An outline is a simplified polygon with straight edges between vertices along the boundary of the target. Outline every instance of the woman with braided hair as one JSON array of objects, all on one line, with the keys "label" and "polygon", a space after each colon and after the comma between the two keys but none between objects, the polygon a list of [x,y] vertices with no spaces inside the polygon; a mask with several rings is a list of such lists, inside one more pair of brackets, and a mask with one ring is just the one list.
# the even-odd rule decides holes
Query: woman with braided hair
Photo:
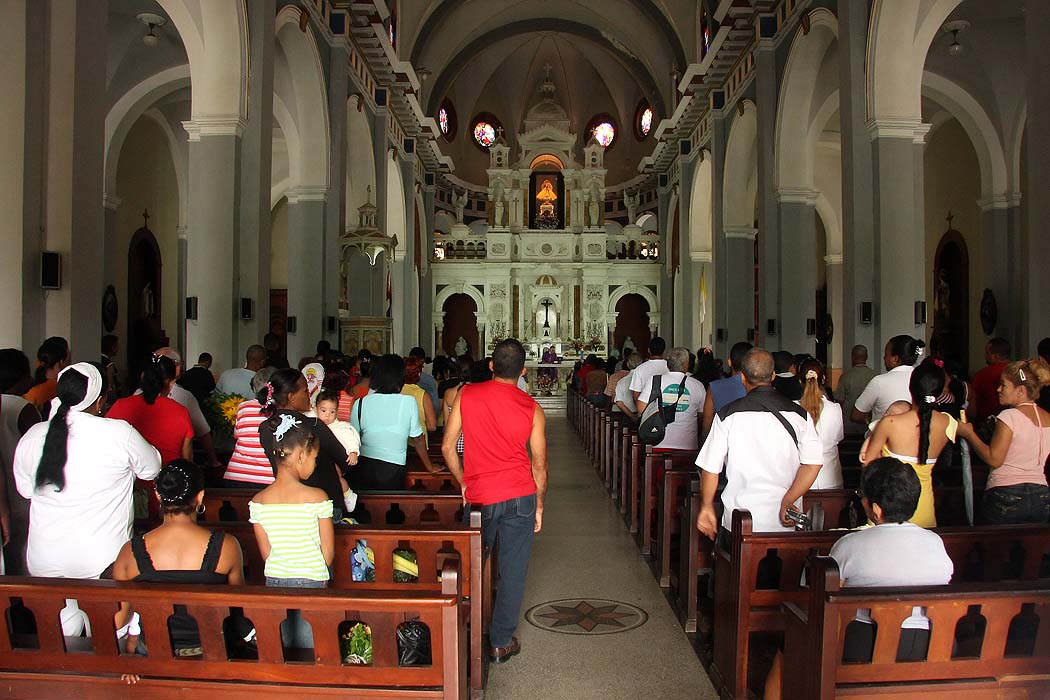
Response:
[{"label": "woman with braided hair", "polygon": [[930,528],[937,526],[932,481],[932,469],[939,455],[949,442],[955,441],[958,422],[951,416],[936,410],[938,398],[944,390],[945,375],[942,369],[931,362],[924,362],[913,370],[909,384],[912,408],[900,415],[886,415],[880,420],[871,437],[864,458],[866,464],[878,457],[894,457],[912,466],[919,478],[921,490],[918,506],[910,521],[923,527]]},{"label": "woman with braided hair", "polygon": [[982,505],[982,520],[989,524],[1044,523],[1050,518],[1050,495],[1044,470],[1050,450],[1050,414],[1035,404],[1042,388],[1050,385],[1050,367],[1039,358],[1009,363],[1002,372],[997,393],[1000,405],[1007,407],[996,416],[995,429],[990,445],[984,443],[969,423],[960,424],[959,434],[969,442],[979,457],[989,465],[990,471]]}]

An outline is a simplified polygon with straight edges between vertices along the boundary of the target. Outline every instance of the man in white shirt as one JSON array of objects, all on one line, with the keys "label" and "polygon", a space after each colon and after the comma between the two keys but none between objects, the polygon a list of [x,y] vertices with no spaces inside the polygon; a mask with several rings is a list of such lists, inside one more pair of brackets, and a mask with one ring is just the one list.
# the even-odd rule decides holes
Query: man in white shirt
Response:
[{"label": "man in white shirt", "polygon": [[637,401],[643,389],[649,384],[649,380],[656,375],[668,373],[667,363],[663,357],[667,345],[663,338],[657,336],[652,338],[649,344],[649,359],[640,365],[633,371],[629,387],[632,395],[633,400]]},{"label": "man in white shirt", "polygon": [[701,382],[688,375],[690,353],[687,348],[679,347],[671,350],[667,359],[668,372],[650,378],[637,400],[636,405],[639,414],[644,413],[655,388],[654,384],[658,381],[663,406],[676,406],[674,422],[667,423],[663,440],[653,447],[661,449],[695,450],[699,449],[699,432],[703,406],[706,398],[706,391]]},{"label": "man in white shirt", "polygon": [[225,394],[235,394],[248,399],[254,398],[251,389],[251,381],[256,373],[266,365],[266,349],[260,345],[252,345],[247,349],[245,367],[226,370],[221,376],[216,386],[216,391]]},{"label": "man in white shirt", "polygon": [[785,516],[789,507],[797,504],[813,483],[822,465],[822,445],[813,423],[806,411],[771,388],[774,371],[772,354],[760,348],[753,348],[744,357],[741,374],[748,394],[719,411],[696,462],[701,469],[701,508],[697,522],[698,529],[711,539],[715,538],[719,525],[713,504],[721,471],[725,469],[728,480],[722,498],[724,509],[721,527],[730,531],[734,509],[751,511],[755,531],[779,531],[793,528]]},{"label": "man in white shirt", "polygon": [[856,401],[850,416],[851,420],[858,423],[866,424],[872,420],[880,420],[890,405],[897,401],[911,401],[909,386],[911,375],[917,360],[921,355],[923,345],[919,345],[909,336],[896,336],[887,343],[884,352],[884,362],[887,372],[872,378]]}]

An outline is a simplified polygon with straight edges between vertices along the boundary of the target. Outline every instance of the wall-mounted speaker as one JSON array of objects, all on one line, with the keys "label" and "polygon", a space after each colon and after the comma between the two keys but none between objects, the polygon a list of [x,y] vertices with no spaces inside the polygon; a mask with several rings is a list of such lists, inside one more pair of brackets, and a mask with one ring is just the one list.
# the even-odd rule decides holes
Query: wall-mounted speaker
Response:
[{"label": "wall-mounted speaker", "polygon": [[716,331],[716,340],[719,342],[725,342],[727,337],[727,329],[723,328],[718,328]]},{"label": "wall-mounted speaker", "polygon": [[806,330],[807,336],[816,336],[816,320],[813,318],[808,318],[806,321]]},{"label": "wall-mounted speaker", "polygon": [[777,336],[777,324],[776,319],[771,318],[767,320],[767,327],[766,334],[769,336]]},{"label": "wall-mounted speaker", "polygon": [[46,251],[41,252],[41,264],[40,285],[42,289],[61,289],[61,254],[56,252]]},{"label": "wall-mounted speaker", "polygon": [[289,334],[296,334],[297,330],[297,316],[288,316],[286,322],[286,332]]},{"label": "wall-mounted speaker", "polygon": [[328,333],[335,333],[337,329],[336,316],[326,316],[326,329]]},{"label": "wall-mounted speaker", "polygon": [[864,325],[871,325],[873,322],[873,302],[869,301],[862,301],[860,305],[860,323]]},{"label": "wall-mounted speaker", "polygon": [[193,296],[185,298],[185,314],[186,320],[196,321],[198,318],[198,297]]},{"label": "wall-mounted speaker", "polygon": [[916,301],[914,304],[914,321],[915,325],[922,325],[926,323],[927,319],[927,307],[925,301]]},{"label": "wall-mounted speaker", "polygon": [[753,328],[748,328],[747,333],[747,341],[750,343],[754,343],[756,336],[756,330]]},{"label": "wall-mounted speaker", "polygon": [[246,297],[242,297],[240,300],[240,320],[249,321],[253,319],[255,314],[254,303],[253,299]]}]

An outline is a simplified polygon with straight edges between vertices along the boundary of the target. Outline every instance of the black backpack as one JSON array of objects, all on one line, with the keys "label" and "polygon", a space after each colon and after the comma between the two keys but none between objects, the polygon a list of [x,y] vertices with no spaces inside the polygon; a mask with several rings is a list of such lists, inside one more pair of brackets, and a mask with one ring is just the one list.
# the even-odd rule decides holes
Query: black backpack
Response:
[{"label": "black backpack", "polygon": [[656,445],[663,441],[666,430],[666,426],[674,422],[678,405],[685,389],[688,375],[684,376],[680,382],[676,400],[673,404],[665,406],[662,401],[662,375],[655,375],[653,379],[653,385],[647,405],[641,416],[638,429],[639,441],[644,444],[651,445]]}]

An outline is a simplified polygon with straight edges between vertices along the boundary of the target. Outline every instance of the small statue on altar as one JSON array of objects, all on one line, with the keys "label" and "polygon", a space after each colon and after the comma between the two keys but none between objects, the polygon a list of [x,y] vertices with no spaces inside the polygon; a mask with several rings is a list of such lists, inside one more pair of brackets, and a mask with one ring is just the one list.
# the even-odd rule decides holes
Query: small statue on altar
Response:
[{"label": "small statue on altar", "polygon": [[494,212],[495,212],[493,225],[496,227],[503,227],[504,201],[504,187],[501,180],[496,180],[492,189],[492,200],[494,203]]},{"label": "small statue on altar", "polygon": [[597,181],[592,181],[588,196],[588,208],[590,220],[589,224],[592,228],[600,226],[599,216],[600,212],[600,205],[601,195]]},{"label": "small statue on altar", "polygon": [[629,357],[630,353],[636,350],[636,346],[631,336],[627,336],[623,344],[623,357]]},{"label": "small statue on altar", "polygon": [[559,197],[554,189],[551,179],[544,179],[536,196],[537,206],[537,215],[534,226],[538,229],[559,229],[560,223],[557,217],[555,203]]},{"label": "small statue on altar", "polygon": [[469,353],[469,346],[466,340],[463,336],[459,336],[455,344],[454,349],[455,355],[458,357]]},{"label": "small statue on altar", "polygon": [[628,221],[630,224],[636,223],[636,216],[639,203],[639,196],[636,192],[632,194],[625,189],[623,202],[627,211]]},{"label": "small statue on altar", "polygon": [[453,202],[455,209],[457,222],[461,224],[464,223],[464,210],[468,201],[467,192],[465,189],[460,193],[454,195]]}]

